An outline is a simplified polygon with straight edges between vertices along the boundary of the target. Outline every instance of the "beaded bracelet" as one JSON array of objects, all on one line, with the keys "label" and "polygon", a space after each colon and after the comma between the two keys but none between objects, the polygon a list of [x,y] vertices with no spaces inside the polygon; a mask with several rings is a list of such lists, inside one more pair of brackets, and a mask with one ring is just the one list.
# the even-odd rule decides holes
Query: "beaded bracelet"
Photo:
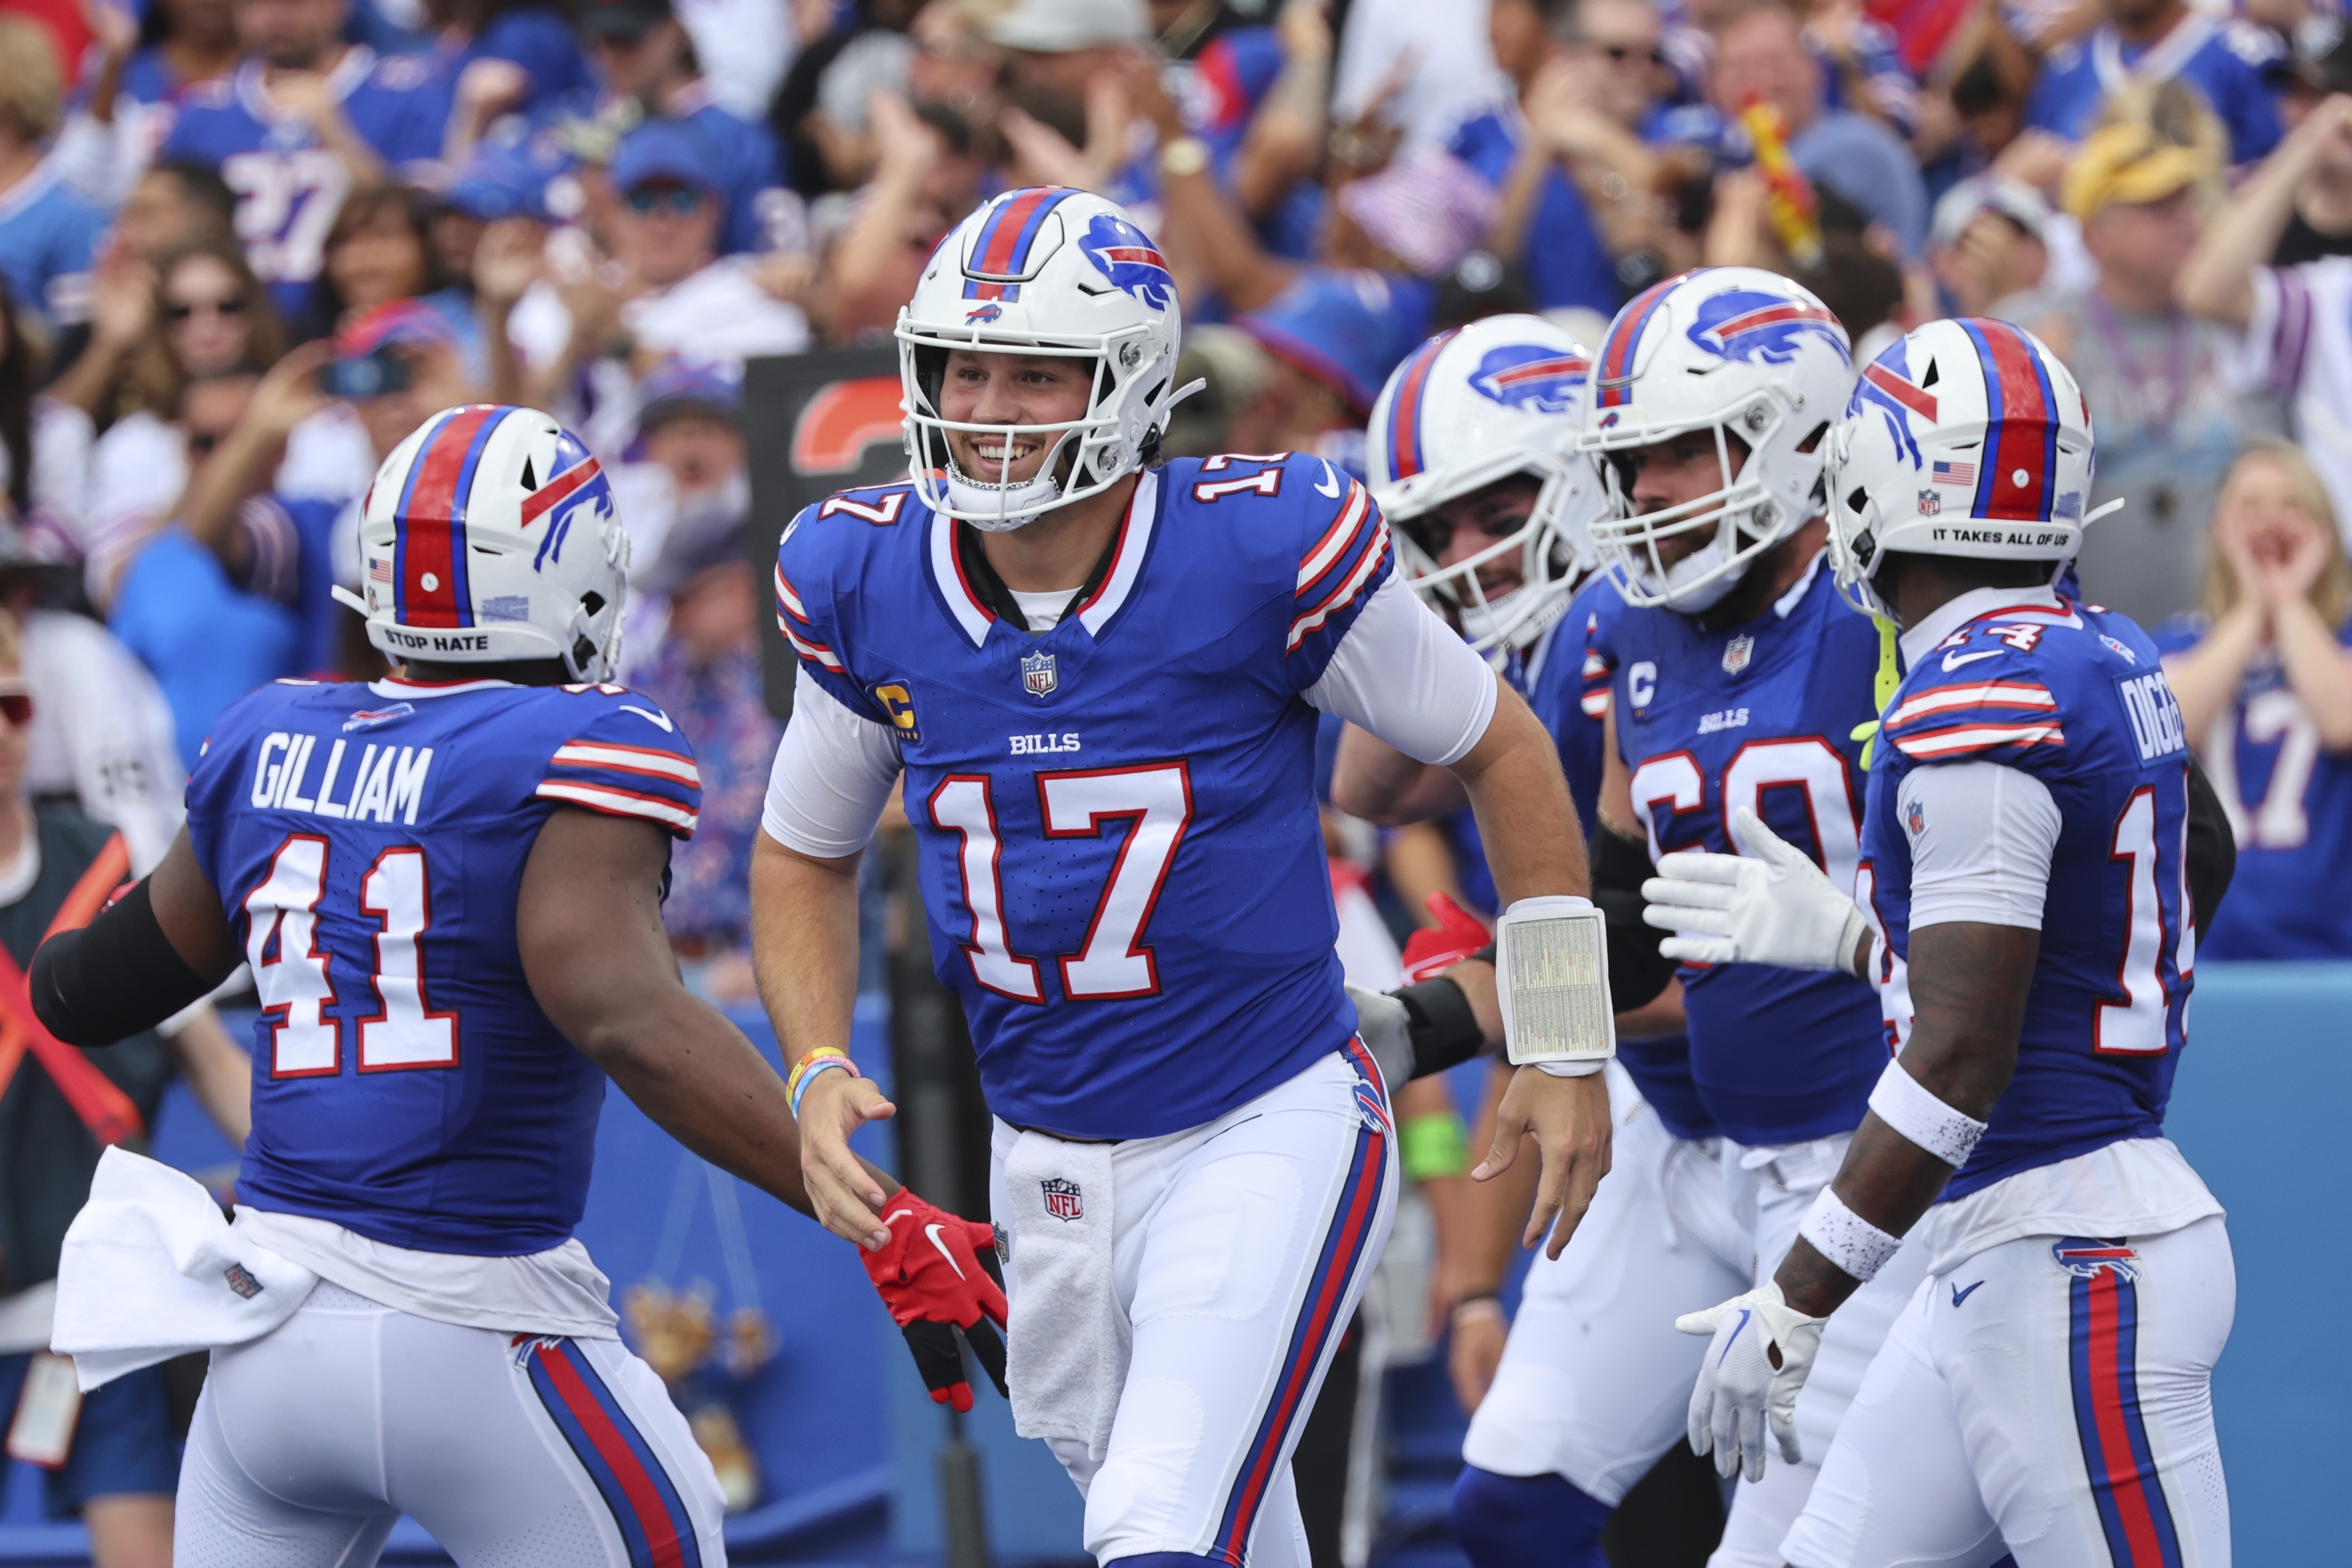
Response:
[{"label": "beaded bracelet", "polygon": [[787,1080],[787,1093],[791,1112],[797,1120],[806,1090],[817,1076],[826,1070],[836,1069],[846,1071],[854,1077],[862,1077],[854,1061],[839,1048],[823,1047],[811,1051],[795,1064]]}]

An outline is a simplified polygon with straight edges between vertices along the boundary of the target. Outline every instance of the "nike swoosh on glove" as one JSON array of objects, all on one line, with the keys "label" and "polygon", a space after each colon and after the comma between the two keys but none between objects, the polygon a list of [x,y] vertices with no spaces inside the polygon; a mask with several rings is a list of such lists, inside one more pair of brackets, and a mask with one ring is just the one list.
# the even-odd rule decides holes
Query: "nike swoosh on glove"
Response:
[{"label": "nike swoosh on glove", "polygon": [[1424,906],[1438,924],[1433,927],[1419,927],[1406,939],[1402,956],[1403,981],[1410,986],[1433,977],[1486,948],[1495,940],[1486,925],[1444,892],[1430,894]]},{"label": "nike swoosh on glove", "polygon": [[858,1249],[862,1263],[892,1318],[899,1324],[934,1403],[948,1404],[960,1412],[970,1412],[974,1402],[958,1338],[958,1330],[1001,1395],[1006,1394],[1004,1345],[998,1331],[1006,1324],[1008,1307],[995,1266],[993,1227],[951,1215],[904,1189],[886,1205],[882,1218],[890,1233],[890,1243],[877,1250]]},{"label": "nike swoosh on glove", "polygon": [[1852,959],[1867,925],[1851,895],[1837,889],[1812,859],[1779,838],[1752,810],[1742,808],[1737,817],[1741,837],[1756,852],[1752,856],[1676,851],[1659,859],[1658,875],[1643,883],[1644,924],[1677,934],[1659,942],[1660,954],[1686,962],[1708,964],[1753,963],[1801,969],[1851,969]]},{"label": "nike swoosh on glove", "polygon": [[1707,1310],[1678,1316],[1675,1326],[1685,1333],[1712,1336],[1688,1407],[1688,1440],[1695,1454],[1714,1453],[1718,1474],[1727,1479],[1743,1468],[1749,1482],[1761,1481],[1766,1466],[1765,1436],[1768,1424],[1785,1463],[1802,1462],[1793,1418],[1794,1404],[1812,1364],[1827,1319],[1809,1316],[1788,1305],[1776,1281]]}]

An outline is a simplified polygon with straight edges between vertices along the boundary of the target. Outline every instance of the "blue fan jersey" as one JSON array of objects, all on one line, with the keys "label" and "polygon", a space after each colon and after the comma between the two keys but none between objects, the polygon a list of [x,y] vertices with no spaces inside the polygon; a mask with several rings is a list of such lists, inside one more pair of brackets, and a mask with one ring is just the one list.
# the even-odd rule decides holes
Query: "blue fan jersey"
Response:
[{"label": "blue fan jersey", "polygon": [[[1604,650],[1616,667],[1611,692],[1620,751],[1630,770],[1633,809],[1655,857],[1679,849],[1738,853],[1728,826],[1741,807],[1755,811],[1780,837],[1815,858],[1837,887],[1851,887],[1861,842],[1863,782],[1854,728],[1872,720],[1880,639],[1874,623],[1841,601],[1824,559],[1818,558],[1808,578],[1753,621],[1712,631],[1666,609],[1623,609]],[[1770,1146],[1853,1132],[1887,1058],[1877,1003],[1867,985],[1851,976],[1741,964],[1682,969],[1692,1071],[1701,1103],[1725,1134],[1743,1145]]]},{"label": "blue fan jersey", "polygon": [[[305,124],[274,117],[262,89],[262,65],[249,59],[229,77],[190,89],[161,155],[189,158],[215,167],[238,198],[234,225],[256,273],[271,287],[274,302],[289,320],[302,320],[322,263],[322,245],[352,181],[348,167]],[[380,59],[365,46],[351,46],[328,75],[329,87],[358,136],[401,178],[414,178],[440,155],[449,107],[448,87],[430,56],[397,56]]]},{"label": "blue fan jersey", "polygon": [[556,1247],[570,1237],[583,1207],[605,1078],[560,1034],[533,1000],[517,945],[517,894],[539,828],[559,805],[648,820],[684,838],[695,827],[699,785],[688,745],[654,702],[614,685],[527,688],[500,682],[333,684],[285,681],[262,687],[223,714],[187,787],[188,830],[194,852],[249,960],[263,1009],[254,1029],[253,1127],[236,1184],[239,1199],[258,1208],[320,1218],[389,1245],[445,1253],[512,1257]]},{"label": "blue fan jersey", "polygon": [[[2235,702],[2207,735],[2191,737],[2230,818],[2237,847],[2236,869],[2227,898],[2208,922],[2199,955],[2209,960],[2352,959],[2352,903],[2341,892],[2352,880],[2352,755],[2326,749],[2309,712],[2292,690],[2273,653],[2265,652],[2249,665]],[[2191,649],[2210,629],[2203,616],[2171,622],[2154,634],[2158,647],[2168,656]],[[2352,649],[2352,624],[2338,630],[2339,642]]]},{"label": "blue fan jersey", "polygon": [[108,227],[109,215],[71,193],[46,162],[0,195],[0,273],[16,302],[54,325],[79,323],[88,318],[91,270],[98,243]]},{"label": "blue fan jersey", "polygon": [[907,486],[847,492],[801,512],[779,545],[778,619],[812,677],[851,712],[896,730],[937,971],[964,1003],[991,1110],[1013,1124],[1085,1138],[1150,1137],[1200,1125],[1289,1079],[1349,1040],[1355,1025],[1333,946],[1338,930],[1314,789],[1316,711],[1305,699],[1367,601],[1392,571],[1388,531],[1364,490],[1317,457],[1178,459],[1143,476],[1100,580],[1050,632],[1030,632],[992,613],[968,584],[955,522],[930,513]]},{"label": "blue fan jersey", "polygon": [[[1538,669],[1528,700],[1554,739],[1580,827],[1589,839],[1598,825],[1598,801],[1605,762],[1606,720],[1615,664],[1610,650],[1615,625],[1628,609],[1609,573],[1596,573],[1576,592],[1554,633],[1550,653]],[[1695,1141],[1721,1133],[1699,1097],[1692,1071],[1687,1037],[1677,1035],[1620,1039],[1617,1056],[1670,1134]]]},{"label": "blue fan jersey", "polygon": [[2268,155],[2283,133],[2270,79],[2289,65],[2284,46],[2270,31],[2242,20],[2217,19],[2191,9],[2164,38],[2138,48],[2122,43],[2110,23],[2053,48],[2044,62],[2028,100],[2026,124],[2078,141],[2088,134],[2114,89],[2138,72],[2150,70],[2149,57],[2162,53],[2172,67],[2168,74],[2196,89],[2229,131],[2231,162],[2243,164]]},{"label": "blue fan jersey", "polygon": [[1964,623],[1906,675],[1886,716],[1869,781],[1862,871],[1855,890],[1885,936],[1874,954],[1891,1043],[1899,1051],[1911,1028],[1906,974],[1912,832],[1926,830],[1897,820],[1899,788],[1915,767],[1988,760],[2030,772],[2046,786],[2062,816],[2015,1072],[1974,1153],[1943,1194],[1955,1199],[2018,1172],[2071,1158],[2125,1138],[2158,1136],[2181,1046],[2196,946],[2186,913],[2187,752],[2180,715],[2147,633],[2121,614],[2061,601],[2060,610],[2000,610]]}]

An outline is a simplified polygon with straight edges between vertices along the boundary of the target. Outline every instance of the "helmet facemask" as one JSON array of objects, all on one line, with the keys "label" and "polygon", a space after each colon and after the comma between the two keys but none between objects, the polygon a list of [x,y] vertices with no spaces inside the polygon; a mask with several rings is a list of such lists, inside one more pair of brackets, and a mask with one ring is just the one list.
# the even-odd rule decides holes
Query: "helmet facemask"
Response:
[{"label": "helmet facemask", "polygon": [[[1392,521],[1400,563],[1412,589],[1445,612],[1475,652],[1515,652],[1532,645],[1564,611],[1576,579],[1576,554],[1560,524],[1577,487],[1562,465],[1547,472],[1522,471],[1501,478],[1525,478],[1539,486],[1524,519],[1507,533],[1492,537],[1470,556],[1448,565],[1438,564],[1444,549],[1433,549],[1432,524],[1444,503],[1501,481],[1490,478]],[[1503,559],[1516,559],[1519,567],[1518,585],[1490,596],[1480,578],[1482,570]]]}]

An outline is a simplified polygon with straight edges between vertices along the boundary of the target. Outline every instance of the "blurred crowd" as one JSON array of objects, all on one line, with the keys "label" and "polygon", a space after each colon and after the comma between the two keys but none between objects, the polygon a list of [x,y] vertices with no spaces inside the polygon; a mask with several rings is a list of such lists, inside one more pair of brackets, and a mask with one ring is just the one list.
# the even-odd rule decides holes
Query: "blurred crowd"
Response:
[{"label": "blurred crowd", "polygon": [[[226,702],[273,675],[372,676],[383,668],[330,591],[357,584],[356,512],[379,461],[431,411],[469,398],[536,403],[583,434],[609,472],[635,549],[625,675],[678,715],[705,765],[705,831],[681,852],[670,921],[698,983],[719,1000],[747,998],[745,870],[776,726],[761,703],[740,384],[746,359],[884,341],[938,240],[987,195],[1023,183],[1076,184],[1120,201],[1160,247],[1185,301],[1186,367],[1209,387],[1180,410],[1171,452],[1312,450],[1360,468],[1365,420],[1389,371],[1431,331],[1508,309],[1546,311],[1596,343],[1609,317],[1652,284],[1700,263],[1760,264],[1799,278],[1832,306],[1866,361],[1907,329],[1943,314],[2000,315],[2041,333],[2083,382],[2100,440],[2099,496],[2128,502],[2089,536],[2084,585],[2204,662],[2208,726],[2238,717],[2266,680],[2315,726],[2305,768],[2330,768],[2352,733],[2342,521],[2352,501],[2352,46],[2333,0],[8,0],[0,5],[0,478],[9,518],[0,585],[25,615],[27,676],[63,684],[48,707],[105,714],[31,771],[156,854],[173,824],[173,778]],[[2249,779],[2249,835],[2291,849],[2294,828]],[[2317,635],[2329,658],[2287,656]]]}]

